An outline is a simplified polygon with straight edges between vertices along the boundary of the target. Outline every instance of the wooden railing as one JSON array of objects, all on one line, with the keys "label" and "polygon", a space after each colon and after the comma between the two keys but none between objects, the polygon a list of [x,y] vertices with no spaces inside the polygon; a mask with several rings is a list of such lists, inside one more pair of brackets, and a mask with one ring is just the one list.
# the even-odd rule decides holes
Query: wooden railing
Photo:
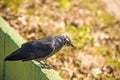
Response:
[{"label": "wooden railing", "polygon": [[62,80],[62,79],[57,72],[52,69],[45,69],[45,68],[43,69],[39,67],[41,66],[34,61],[29,61],[25,62],[19,61],[9,61],[5,62],[4,60],[5,56],[9,55],[12,52],[20,47],[25,41],[14,29],[10,27],[8,23],[2,18],[0,16],[0,80]]}]

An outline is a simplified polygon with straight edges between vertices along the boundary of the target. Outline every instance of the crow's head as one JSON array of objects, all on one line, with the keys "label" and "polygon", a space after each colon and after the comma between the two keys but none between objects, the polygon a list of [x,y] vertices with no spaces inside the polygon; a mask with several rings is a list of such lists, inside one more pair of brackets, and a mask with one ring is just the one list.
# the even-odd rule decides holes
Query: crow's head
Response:
[{"label": "crow's head", "polygon": [[72,43],[69,37],[67,37],[69,36],[65,34],[61,35],[63,36],[65,43],[65,45],[69,46],[73,46],[71,47],[76,48]]}]

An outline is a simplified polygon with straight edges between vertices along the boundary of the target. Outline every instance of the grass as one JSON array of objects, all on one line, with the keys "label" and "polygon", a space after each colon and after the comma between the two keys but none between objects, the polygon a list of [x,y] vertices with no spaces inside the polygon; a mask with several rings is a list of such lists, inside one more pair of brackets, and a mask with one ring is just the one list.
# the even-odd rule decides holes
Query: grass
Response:
[{"label": "grass", "polygon": [[70,6],[69,0],[60,0],[59,5],[60,8],[64,10],[70,9],[71,5]]}]

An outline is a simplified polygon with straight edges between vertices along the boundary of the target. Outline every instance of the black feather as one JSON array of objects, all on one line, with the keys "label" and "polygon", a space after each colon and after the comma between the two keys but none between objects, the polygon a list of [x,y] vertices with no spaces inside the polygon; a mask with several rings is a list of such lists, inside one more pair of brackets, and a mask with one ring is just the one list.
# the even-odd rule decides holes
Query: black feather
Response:
[{"label": "black feather", "polygon": [[4,60],[7,61],[15,61],[19,60],[26,61],[36,59],[40,58],[39,59],[41,60],[47,58],[51,56],[61,49],[67,42],[68,44],[67,40],[69,39],[66,40],[65,36],[61,35],[57,35],[55,36],[51,36],[47,37],[37,40],[36,40],[29,42],[25,43],[20,47],[22,48],[20,48],[12,53],[13,54],[8,55]]}]

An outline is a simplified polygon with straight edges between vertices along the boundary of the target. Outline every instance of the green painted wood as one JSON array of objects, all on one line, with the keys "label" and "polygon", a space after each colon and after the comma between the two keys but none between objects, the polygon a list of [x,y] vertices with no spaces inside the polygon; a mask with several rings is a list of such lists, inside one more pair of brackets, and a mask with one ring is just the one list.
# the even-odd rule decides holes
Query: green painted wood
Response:
[{"label": "green painted wood", "polygon": [[3,74],[4,68],[3,60],[4,56],[4,41],[5,35],[0,28],[0,80],[3,80],[3,76],[4,72]]},{"label": "green painted wood", "polygon": [[8,25],[9,24],[4,21],[6,20],[3,20],[0,16],[0,80],[62,80],[62,79],[57,72],[52,69],[47,69],[43,68],[45,69],[40,68],[40,66],[37,62],[33,61],[21,62],[23,61],[13,61],[13,62],[11,61],[5,62],[3,59],[12,52],[19,48],[25,41],[26,40],[22,39],[20,35],[12,28]]}]

